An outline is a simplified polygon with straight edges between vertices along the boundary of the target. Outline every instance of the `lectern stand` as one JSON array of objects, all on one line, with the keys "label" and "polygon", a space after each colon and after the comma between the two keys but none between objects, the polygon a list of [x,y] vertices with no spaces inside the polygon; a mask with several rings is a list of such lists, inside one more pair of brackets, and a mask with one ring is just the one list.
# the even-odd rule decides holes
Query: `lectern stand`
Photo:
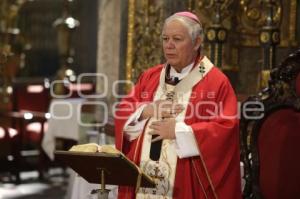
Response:
[{"label": "lectern stand", "polygon": [[136,191],[140,187],[155,187],[154,181],[147,175],[142,172],[141,171],[138,166],[128,159],[122,154],[115,154],[96,152],[97,153],[86,152],[56,151],[55,154],[56,159],[63,162],[70,167],[81,176],[90,183],[101,184],[100,189],[91,191],[93,194],[97,193],[99,199],[108,199],[109,190],[106,189],[105,186],[107,184],[113,185],[130,186],[136,187]]}]

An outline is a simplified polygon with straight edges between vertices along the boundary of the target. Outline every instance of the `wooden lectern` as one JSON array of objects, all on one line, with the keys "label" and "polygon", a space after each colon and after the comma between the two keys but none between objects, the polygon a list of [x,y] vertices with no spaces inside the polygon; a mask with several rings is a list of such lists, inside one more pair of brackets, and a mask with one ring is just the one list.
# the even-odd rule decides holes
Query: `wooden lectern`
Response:
[{"label": "wooden lectern", "polygon": [[84,152],[62,151],[55,151],[55,158],[64,163],[70,167],[82,177],[90,183],[102,184],[99,190],[93,190],[92,193],[98,193],[98,199],[107,199],[108,197],[109,190],[105,189],[105,184],[127,186],[132,186],[136,187],[136,191],[141,187],[145,187],[154,188],[155,184],[153,180],[147,175],[142,172],[138,166],[128,159],[122,154],[114,154],[98,152]]}]

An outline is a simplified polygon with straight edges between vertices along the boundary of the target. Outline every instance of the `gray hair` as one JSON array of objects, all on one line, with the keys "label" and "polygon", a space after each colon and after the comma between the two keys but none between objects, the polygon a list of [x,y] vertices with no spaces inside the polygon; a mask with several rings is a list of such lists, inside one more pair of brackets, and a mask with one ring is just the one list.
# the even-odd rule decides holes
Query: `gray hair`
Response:
[{"label": "gray hair", "polygon": [[172,21],[174,21],[176,20],[181,22],[187,29],[191,38],[193,43],[194,43],[197,37],[200,37],[202,42],[203,42],[203,37],[204,37],[202,25],[196,21],[187,17],[174,14],[173,14],[165,20],[164,25]]}]

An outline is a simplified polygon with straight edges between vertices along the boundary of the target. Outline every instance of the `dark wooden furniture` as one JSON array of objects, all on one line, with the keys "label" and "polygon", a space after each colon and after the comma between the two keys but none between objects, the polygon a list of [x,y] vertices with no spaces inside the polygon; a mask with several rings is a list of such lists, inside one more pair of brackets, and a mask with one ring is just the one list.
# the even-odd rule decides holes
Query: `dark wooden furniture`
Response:
[{"label": "dark wooden furniture", "polygon": [[44,155],[41,146],[41,142],[45,132],[46,120],[45,113],[47,113],[50,100],[50,89],[45,86],[43,80],[36,81],[34,80],[30,80],[26,81],[13,82],[13,92],[11,96],[12,106],[12,110],[3,112],[3,110],[0,114],[1,119],[6,120],[5,127],[17,131],[17,137],[15,135],[13,149],[17,153],[16,159],[18,172],[26,170],[38,170],[41,178],[42,176],[42,171],[45,167]]},{"label": "dark wooden furniture", "polygon": [[18,159],[19,161],[19,154],[16,146],[17,146],[18,143],[16,138],[18,137],[17,131],[15,131],[6,127],[2,126],[0,126],[0,163],[1,161],[0,168],[0,172],[9,172],[10,176],[14,176],[16,183],[19,183],[20,181],[19,164]]},{"label": "dark wooden furniture", "polygon": [[261,91],[258,95],[249,97],[243,104],[244,109],[247,102],[247,108],[254,108],[248,111],[243,110],[240,127],[241,137],[241,159],[244,163],[245,169],[245,173],[244,177],[246,181],[245,187],[243,193],[244,198],[285,199],[299,198],[300,194],[300,188],[299,184],[300,174],[300,95],[300,49],[287,58],[276,68],[271,71],[271,76],[268,87]]}]

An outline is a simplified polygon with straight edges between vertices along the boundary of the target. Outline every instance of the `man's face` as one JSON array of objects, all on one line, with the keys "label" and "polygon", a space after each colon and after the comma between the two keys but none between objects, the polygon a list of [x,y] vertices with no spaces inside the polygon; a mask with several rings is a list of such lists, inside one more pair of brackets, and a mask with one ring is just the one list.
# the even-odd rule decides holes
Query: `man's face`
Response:
[{"label": "man's face", "polygon": [[163,46],[164,55],[168,63],[176,69],[176,70],[181,71],[181,69],[192,63],[197,51],[197,47],[194,45],[186,27],[182,24],[182,22],[175,20],[174,20],[165,24],[162,32]]}]

